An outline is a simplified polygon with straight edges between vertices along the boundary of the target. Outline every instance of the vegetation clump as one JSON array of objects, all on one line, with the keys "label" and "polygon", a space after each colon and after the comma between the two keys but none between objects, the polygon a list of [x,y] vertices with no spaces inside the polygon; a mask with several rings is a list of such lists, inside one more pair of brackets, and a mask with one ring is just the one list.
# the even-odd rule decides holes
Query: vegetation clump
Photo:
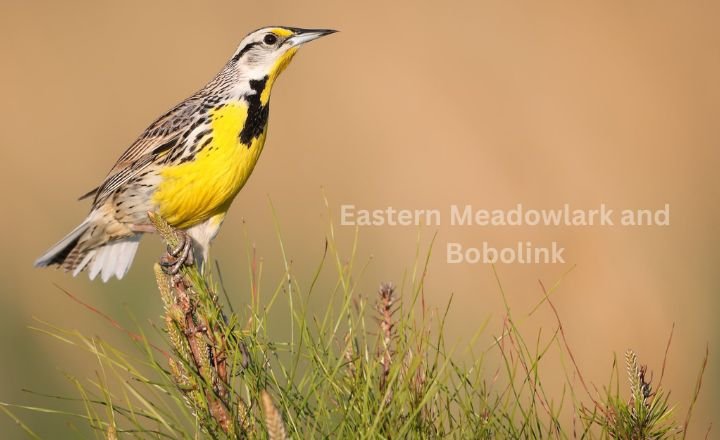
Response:
[{"label": "vegetation clump", "polygon": [[[157,327],[166,345],[154,344],[142,330],[131,332],[91,306],[82,304],[128,334],[138,350],[128,354],[100,338],[42,323],[37,329],[68,345],[86,350],[98,361],[97,378],[86,380],[71,378],[78,390],[82,411],[74,413],[101,438],[245,439],[376,438],[413,439],[442,438],[507,439],[566,438],[661,439],[685,438],[693,406],[701,387],[707,352],[684,422],[680,423],[659,380],[656,385],[634,351],[627,350],[625,364],[630,386],[621,386],[619,367],[615,361],[610,383],[599,391],[585,381],[566,340],[560,317],[543,286],[543,301],[554,313],[558,323],[550,336],[528,345],[507,306],[501,331],[489,348],[477,351],[477,336],[471,342],[464,360],[458,360],[445,340],[444,329],[449,307],[440,312],[427,309],[424,296],[424,266],[420,262],[400,287],[384,282],[370,298],[361,294],[353,273],[354,257],[346,262],[339,256],[331,229],[319,274],[327,263],[335,265],[337,277],[332,292],[323,292],[326,309],[313,315],[309,304],[317,284],[317,274],[305,292],[288,269],[277,289],[267,298],[261,297],[258,280],[262,265],[251,255],[250,303],[238,310],[207,267],[201,270],[191,263],[182,265],[177,273],[168,274],[159,263],[154,267],[158,289],[164,305],[163,324]],[[545,389],[540,368],[552,348],[571,361],[561,397]],[[169,249],[176,248],[183,238],[159,217],[150,216]],[[14,414],[18,408],[68,415],[60,410],[0,404],[0,409],[14,419],[31,438],[40,438]],[[288,302],[284,320],[273,309],[283,297]],[[491,352],[502,361],[496,370],[486,367]],[[285,337],[274,336],[278,327],[289,330]]]}]

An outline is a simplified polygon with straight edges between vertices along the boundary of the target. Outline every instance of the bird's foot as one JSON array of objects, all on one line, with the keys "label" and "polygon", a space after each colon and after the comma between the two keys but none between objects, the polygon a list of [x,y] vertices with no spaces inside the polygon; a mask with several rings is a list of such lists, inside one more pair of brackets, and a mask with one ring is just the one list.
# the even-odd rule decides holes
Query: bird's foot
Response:
[{"label": "bird's foot", "polygon": [[169,275],[176,275],[183,266],[188,266],[194,264],[194,258],[192,248],[192,240],[184,231],[177,231],[179,242],[175,248],[168,246],[167,249],[167,254],[162,257],[160,261],[160,265],[165,273]]}]

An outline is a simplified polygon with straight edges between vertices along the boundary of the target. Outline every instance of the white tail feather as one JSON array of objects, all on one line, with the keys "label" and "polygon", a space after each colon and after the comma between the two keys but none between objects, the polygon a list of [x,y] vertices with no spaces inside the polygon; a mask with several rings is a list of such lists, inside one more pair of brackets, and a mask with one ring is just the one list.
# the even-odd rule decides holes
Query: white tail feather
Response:
[{"label": "white tail feather", "polygon": [[113,275],[120,279],[127,273],[131,265],[138,247],[141,236],[141,234],[137,234],[129,237],[112,241],[105,245],[89,252],[73,272],[74,277],[87,265],[89,270],[89,277],[92,281],[99,273],[103,282],[107,282]]},{"label": "white tail feather", "polygon": [[72,275],[77,276],[85,267],[92,259],[96,252],[97,251],[93,250],[86,253],[82,261],[77,265],[73,271]]}]

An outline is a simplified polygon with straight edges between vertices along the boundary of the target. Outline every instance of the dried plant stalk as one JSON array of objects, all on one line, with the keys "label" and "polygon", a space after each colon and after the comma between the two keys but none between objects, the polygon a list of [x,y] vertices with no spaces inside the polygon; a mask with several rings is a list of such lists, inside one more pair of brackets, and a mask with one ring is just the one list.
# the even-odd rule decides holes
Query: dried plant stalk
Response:
[{"label": "dried plant stalk", "polygon": [[262,389],[261,394],[265,423],[269,439],[272,440],[285,440],[287,437],[285,426],[281,415],[275,406],[271,397],[267,391],[263,390]]},{"label": "dried plant stalk", "polygon": [[378,291],[379,297],[378,307],[379,319],[379,323],[381,332],[382,342],[380,357],[381,357],[381,365],[380,388],[383,393],[386,389],[392,361],[392,353],[391,348],[394,328],[393,319],[394,292],[395,287],[390,283],[382,283]]},{"label": "dried plant stalk", "polygon": [[[231,436],[235,434],[235,424],[230,410],[232,406],[229,400],[227,358],[225,354],[226,343],[222,320],[217,318],[224,316],[208,285],[198,286],[184,266],[176,275],[167,275],[158,263],[154,267],[156,279],[165,307],[165,315],[166,329],[178,359],[168,358],[169,368],[178,388],[184,393],[189,404],[201,421],[209,416],[219,425],[223,432]],[[170,227],[159,215],[149,214],[149,218],[169,247],[176,247],[182,240],[179,232]]]}]

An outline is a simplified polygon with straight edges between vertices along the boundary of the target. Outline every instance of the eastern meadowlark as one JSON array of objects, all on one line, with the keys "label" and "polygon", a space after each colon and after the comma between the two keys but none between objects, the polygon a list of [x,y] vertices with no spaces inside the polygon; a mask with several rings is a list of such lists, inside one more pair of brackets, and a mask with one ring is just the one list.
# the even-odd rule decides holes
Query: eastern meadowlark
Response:
[{"label": "eastern meadowlark", "polygon": [[184,230],[190,238],[197,258],[207,261],[210,242],[215,237],[232,202],[251,174],[265,143],[268,120],[270,92],[278,76],[287,66],[301,45],[336,31],[285,27],[267,27],[254,31],[245,37],[232,57],[218,74],[204,87],[152,123],[118,160],[102,184],[82,197],[93,197],[92,210],[83,222],[35,262],[36,267],[56,265],[76,275],[87,268],[91,279],[99,275],[104,282],[114,276],[120,279],[128,272],[143,233],[154,232],[147,218],[147,212],[157,212],[174,227]]}]

